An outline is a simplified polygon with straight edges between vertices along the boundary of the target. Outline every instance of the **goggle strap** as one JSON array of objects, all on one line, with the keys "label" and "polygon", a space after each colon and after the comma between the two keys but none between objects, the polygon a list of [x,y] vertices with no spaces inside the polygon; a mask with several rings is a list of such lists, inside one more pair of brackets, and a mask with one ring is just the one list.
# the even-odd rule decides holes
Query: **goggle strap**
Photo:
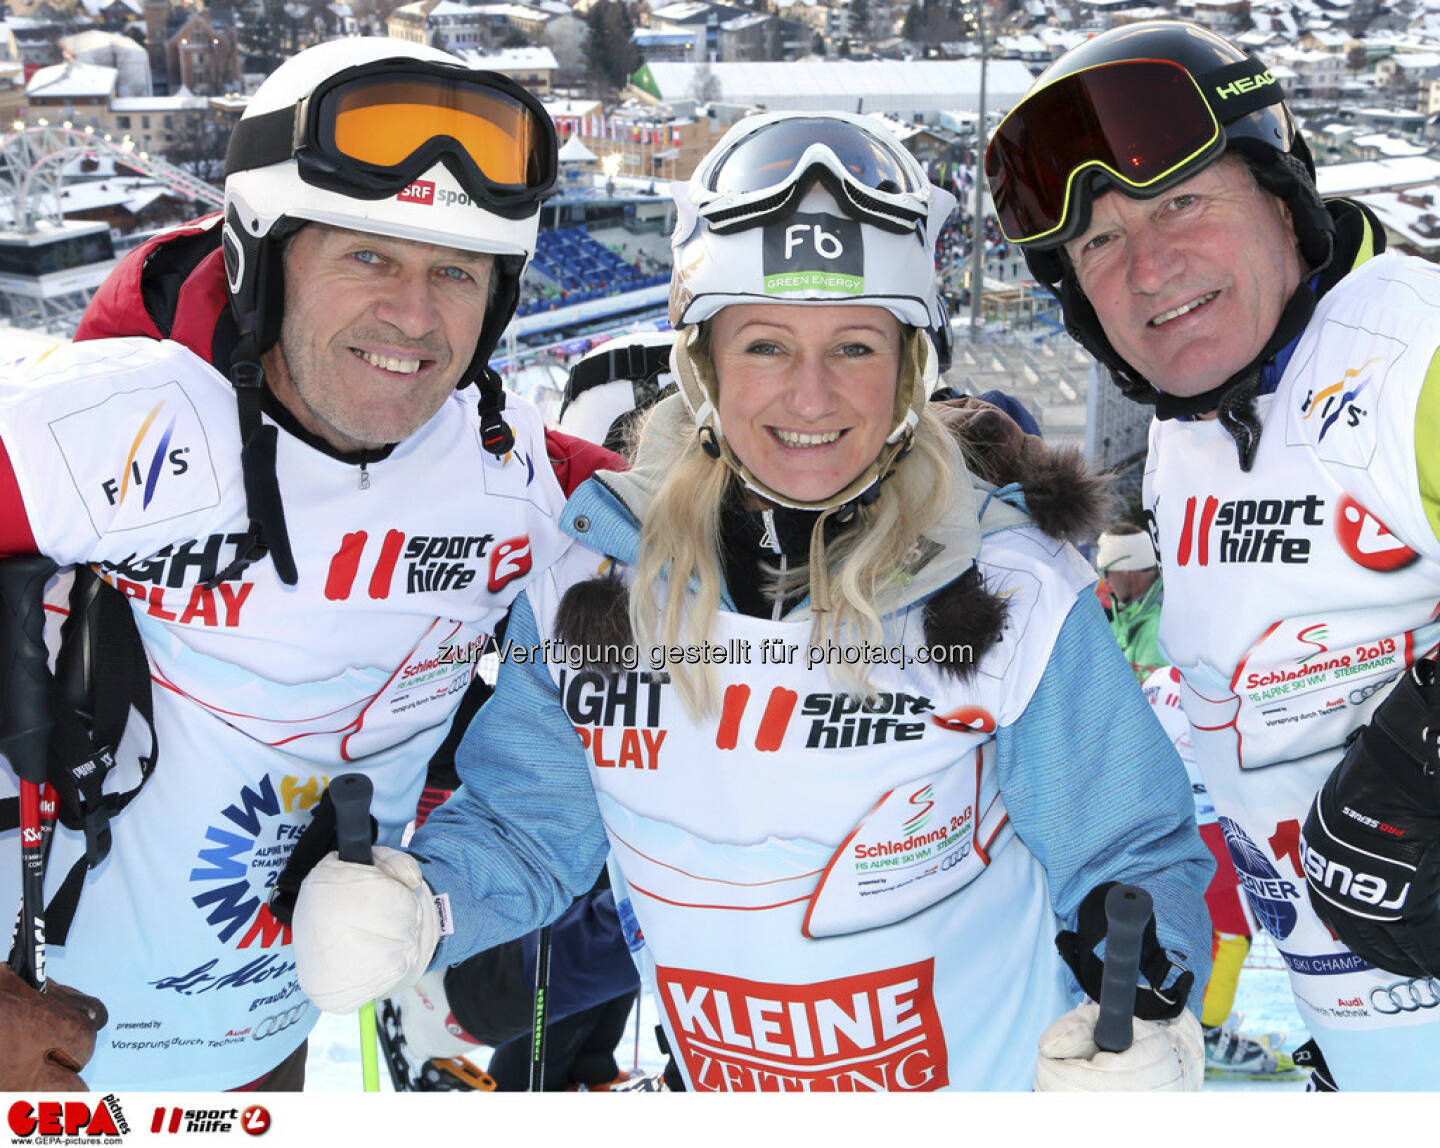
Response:
[{"label": "goggle strap", "polygon": [[1204,96],[1222,125],[1232,123],[1250,114],[1283,101],[1284,94],[1279,83],[1270,70],[1254,59],[1246,59],[1194,77]]},{"label": "goggle strap", "polygon": [[232,132],[226,154],[225,175],[268,167],[293,158],[295,147],[295,128],[297,108],[286,107],[238,121]]}]

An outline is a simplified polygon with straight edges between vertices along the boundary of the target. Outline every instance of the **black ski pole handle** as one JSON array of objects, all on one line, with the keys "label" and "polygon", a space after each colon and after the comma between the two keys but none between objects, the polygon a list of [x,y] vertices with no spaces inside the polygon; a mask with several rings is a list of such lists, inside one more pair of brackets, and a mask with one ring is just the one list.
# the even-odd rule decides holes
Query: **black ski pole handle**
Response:
[{"label": "black ski pole handle", "polygon": [[367,865],[373,864],[370,807],[374,788],[369,777],[360,773],[348,773],[332,778],[329,788],[336,818],[336,839],[339,858],[344,861]]},{"label": "black ski pole handle", "polygon": [[44,893],[44,834],[40,808],[41,792],[46,783],[49,735],[53,724],[50,708],[48,659],[44,639],[44,588],[58,568],[48,557],[33,555],[0,560],[0,676],[0,748],[19,779],[21,846],[21,906],[9,963],[16,974],[37,990],[45,988]]},{"label": "black ski pole handle", "polygon": [[3,661],[3,674],[0,678],[0,748],[21,780],[43,785],[47,779],[48,738],[53,724],[50,711],[48,658],[44,640],[44,589],[57,567],[48,557],[33,555],[0,560],[0,657]]},{"label": "black ski pole handle", "polygon": [[1106,952],[1102,975],[1100,1009],[1095,1028],[1095,1044],[1101,1051],[1122,1052],[1129,1048],[1133,1039],[1133,1014],[1143,935],[1152,915],[1152,899],[1144,889],[1132,885],[1118,884],[1107,893],[1105,904],[1107,921]]}]

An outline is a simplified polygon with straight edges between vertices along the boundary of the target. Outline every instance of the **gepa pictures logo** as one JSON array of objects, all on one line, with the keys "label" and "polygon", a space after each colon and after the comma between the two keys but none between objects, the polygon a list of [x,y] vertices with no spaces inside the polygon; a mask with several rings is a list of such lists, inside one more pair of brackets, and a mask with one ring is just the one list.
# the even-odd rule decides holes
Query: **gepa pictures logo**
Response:
[{"label": "gepa pictures logo", "polygon": [[7,1110],[7,1124],[12,1134],[20,1141],[26,1141],[33,1137],[55,1137],[82,1138],[101,1143],[118,1143],[122,1135],[130,1131],[117,1098],[111,1093],[96,1101],[69,1100],[65,1101],[45,1100],[34,1102],[23,1099],[14,1101]]}]

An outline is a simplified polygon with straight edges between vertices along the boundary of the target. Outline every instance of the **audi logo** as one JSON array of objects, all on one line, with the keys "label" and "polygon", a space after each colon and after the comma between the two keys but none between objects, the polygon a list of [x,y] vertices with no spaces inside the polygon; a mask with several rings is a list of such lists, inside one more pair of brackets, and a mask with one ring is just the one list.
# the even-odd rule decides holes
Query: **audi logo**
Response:
[{"label": "audi logo", "polygon": [[259,1041],[282,1032],[299,1022],[309,1009],[309,1002],[302,1002],[285,1011],[266,1017],[259,1022],[252,1033],[252,1041]]},{"label": "audi logo", "polygon": [[966,859],[971,851],[970,843],[966,842],[961,845],[952,848],[941,860],[940,867],[941,871],[948,871]]},{"label": "audi logo", "polygon": [[1423,977],[1376,988],[1371,991],[1371,1005],[1377,1013],[1388,1015],[1434,1008],[1440,1005],[1440,982],[1433,977]]},{"label": "audi logo", "polygon": [[1370,684],[1352,691],[1349,696],[1350,704],[1359,705],[1370,698],[1376,692],[1389,686],[1392,679],[1386,680]]}]

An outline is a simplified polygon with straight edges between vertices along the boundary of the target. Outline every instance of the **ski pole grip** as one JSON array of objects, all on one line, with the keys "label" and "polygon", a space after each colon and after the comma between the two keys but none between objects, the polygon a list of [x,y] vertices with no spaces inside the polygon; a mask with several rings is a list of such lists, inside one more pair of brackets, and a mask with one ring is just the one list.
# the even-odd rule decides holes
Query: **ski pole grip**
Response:
[{"label": "ski pole grip", "polygon": [[1101,988],[1100,1009],[1095,1028],[1095,1044],[1101,1051],[1122,1052],[1130,1047],[1133,1037],[1133,1014],[1143,935],[1152,914],[1152,899],[1144,889],[1132,885],[1118,884],[1107,893],[1105,904],[1107,923],[1106,946]]},{"label": "ski pole grip", "polygon": [[334,777],[329,787],[336,818],[336,834],[338,855],[341,860],[366,865],[372,864],[372,846],[370,810],[373,788],[370,778],[362,773],[348,773]]},{"label": "ski pole grip", "polygon": [[44,589],[58,566],[46,556],[31,555],[0,560],[0,676],[0,749],[19,778],[42,786],[47,778],[48,739],[52,724],[49,701],[49,677],[45,644]]}]

